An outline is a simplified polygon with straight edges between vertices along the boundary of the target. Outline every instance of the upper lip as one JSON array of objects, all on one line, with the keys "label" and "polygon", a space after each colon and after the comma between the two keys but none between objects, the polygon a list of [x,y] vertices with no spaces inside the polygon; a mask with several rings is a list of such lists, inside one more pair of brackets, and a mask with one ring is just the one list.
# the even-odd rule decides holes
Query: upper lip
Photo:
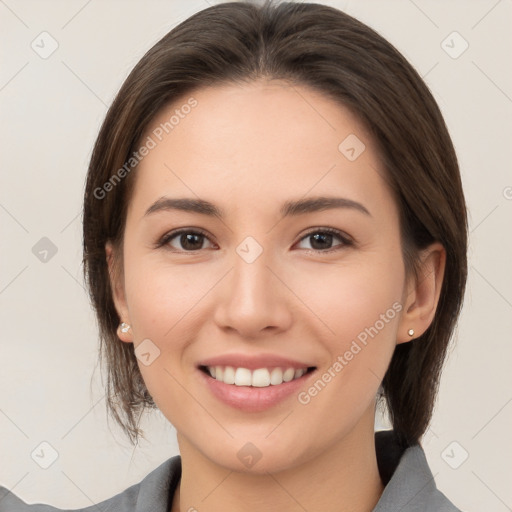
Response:
[{"label": "upper lip", "polygon": [[216,366],[230,366],[236,368],[245,368],[251,370],[262,368],[270,368],[279,367],[284,368],[305,369],[315,366],[309,363],[283,357],[278,355],[272,354],[246,355],[242,354],[225,354],[203,360],[198,363],[198,367],[205,366],[211,367]]}]

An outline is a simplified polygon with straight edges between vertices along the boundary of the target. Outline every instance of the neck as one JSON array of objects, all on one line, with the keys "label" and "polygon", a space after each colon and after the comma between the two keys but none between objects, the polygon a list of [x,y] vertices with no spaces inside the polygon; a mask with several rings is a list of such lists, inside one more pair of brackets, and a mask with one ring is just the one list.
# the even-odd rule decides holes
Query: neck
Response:
[{"label": "neck", "polygon": [[300,465],[274,473],[258,474],[239,472],[219,466],[199,453],[186,439],[179,439],[182,462],[182,477],[174,497],[172,512],[185,512],[197,510],[208,512],[223,510],[254,512],[321,510],[325,512],[371,512],[376,505],[384,489],[378,470],[375,448],[373,421],[370,429],[366,421],[366,426],[359,424],[344,438],[317,456]]}]

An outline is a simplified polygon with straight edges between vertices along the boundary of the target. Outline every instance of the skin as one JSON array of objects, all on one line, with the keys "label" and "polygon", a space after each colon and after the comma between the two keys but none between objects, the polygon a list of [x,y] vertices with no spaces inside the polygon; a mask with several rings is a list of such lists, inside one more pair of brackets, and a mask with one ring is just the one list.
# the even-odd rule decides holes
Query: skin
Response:
[{"label": "skin", "polygon": [[[278,81],[259,81],[248,84],[225,85],[199,89],[192,95],[199,103],[143,160],[136,171],[134,192],[128,208],[122,255],[106,244],[109,266],[115,257],[124,257],[124,274],[111,277],[118,316],[132,328],[118,337],[136,347],[148,337],[161,353],[149,366],[138,363],[147,387],[161,411],[176,428],[182,461],[182,478],[171,509],[178,510],[311,511],[363,512],[373,510],[383,490],[377,466],[374,442],[375,397],[397,343],[410,342],[409,328],[419,337],[433,320],[445,266],[445,250],[437,242],[421,253],[420,279],[406,275],[402,257],[397,206],[383,178],[384,173],[374,144],[360,122],[345,108],[309,88]],[[373,325],[395,303],[402,308],[335,377],[308,404],[301,404],[295,394],[263,412],[244,412],[220,402],[197,375],[196,363],[202,359],[226,353],[260,354],[264,352],[311,363],[318,369],[303,387],[304,391],[342,355],[365,328]],[[331,209],[282,218],[278,209],[284,201],[322,195],[344,197],[363,204],[369,215],[352,208]],[[225,218],[174,210],[143,214],[161,196],[202,198],[225,210]],[[196,241],[197,250],[186,250],[177,236],[164,247],[154,247],[158,240],[175,228],[202,228],[209,236]],[[367,147],[355,161],[349,161],[337,148],[349,134],[355,134]],[[308,236],[329,226],[353,238],[352,246],[335,237],[322,249]],[[254,262],[248,264],[235,250],[248,235],[254,238],[264,250]],[[244,467],[236,453],[249,441],[261,452],[261,459],[251,468]],[[185,102],[189,96],[160,112],[146,136]]]}]

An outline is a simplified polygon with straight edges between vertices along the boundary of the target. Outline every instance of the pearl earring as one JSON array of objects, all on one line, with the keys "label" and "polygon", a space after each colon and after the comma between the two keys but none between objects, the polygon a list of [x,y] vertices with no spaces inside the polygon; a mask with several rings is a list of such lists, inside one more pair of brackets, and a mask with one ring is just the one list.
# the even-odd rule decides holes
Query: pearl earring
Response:
[{"label": "pearl earring", "polygon": [[413,329],[409,329],[408,331],[408,335],[411,336],[415,335],[414,334],[414,330]]},{"label": "pearl earring", "polygon": [[122,322],[120,325],[120,328],[121,332],[126,333],[127,333],[130,328],[130,325],[126,323]]}]

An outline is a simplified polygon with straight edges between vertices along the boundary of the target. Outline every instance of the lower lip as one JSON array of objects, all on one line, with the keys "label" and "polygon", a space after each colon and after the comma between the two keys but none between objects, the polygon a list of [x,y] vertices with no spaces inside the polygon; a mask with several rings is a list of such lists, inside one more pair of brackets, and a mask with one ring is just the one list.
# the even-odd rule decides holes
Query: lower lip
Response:
[{"label": "lower lip", "polygon": [[213,394],[222,402],[230,406],[246,412],[260,412],[268,409],[283,401],[291,395],[298,394],[299,390],[304,386],[305,380],[311,376],[314,372],[308,372],[301,377],[278,385],[272,385],[265,387],[239,386],[226,384],[215,379],[198,369],[202,378]]}]

